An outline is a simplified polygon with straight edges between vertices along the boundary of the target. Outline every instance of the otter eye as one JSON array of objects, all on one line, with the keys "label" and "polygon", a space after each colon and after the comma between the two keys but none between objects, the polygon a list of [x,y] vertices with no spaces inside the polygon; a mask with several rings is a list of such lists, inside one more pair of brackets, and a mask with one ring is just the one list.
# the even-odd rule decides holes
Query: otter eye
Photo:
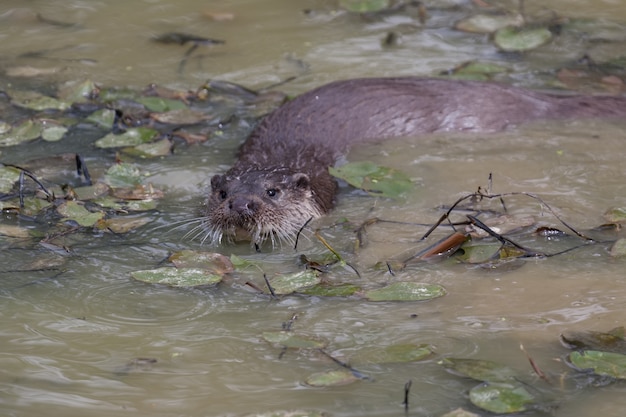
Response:
[{"label": "otter eye", "polygon": [[274,188],[271,188],[266,190],[266,194],[270,197],[275,197],[279,192],[279,190]]},{"label": "otter eye", "polygon": [[225,200],[227,198],[227,194],[226,191],[222,190],[220,190],[219,193],[219,197],[223,200]]}]

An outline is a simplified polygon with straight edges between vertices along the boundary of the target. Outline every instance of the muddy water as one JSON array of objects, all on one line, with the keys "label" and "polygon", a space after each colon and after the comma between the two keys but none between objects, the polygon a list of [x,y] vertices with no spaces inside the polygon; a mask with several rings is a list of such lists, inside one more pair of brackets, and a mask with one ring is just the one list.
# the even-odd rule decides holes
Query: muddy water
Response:
[{"label": "muddy water", "polygon": [[[374,379],[332,389],[312,389],[301,383],[309,374],[334,368],[328,360],[311,352],[285,352],[260,340],[261,332],[280,329],[281,323],[298,314],[294,330],[327,339],[329,351],[346,362],[361,349],[403,343],[430,343],[440,355],[498,360],[523,370],[534,379],[519,346],[521,342],[547,372],[557,375],[569,370],[556,360],[566,352],[558,343],[559,332],[572,329],[607,330],[625,323],[626,287],[624,260],[608,258],[606,245],[589,246],[554,258],[526,261],[519,269],[488,271],[456,264],[413,265],[393,277],[372,267],[377,262],[407,256],[425,245],[417,240],[426,228],[380,224],[368,229],[368,246],[352,255],[352,231],[328,227],[324,233],[363,274],[359,280],[348,270],[336,270],[330,279],[372,286],[396,280],[416,280],[444,285],[449,295],[427,303],[367,303],[359,300],[289,297],[274,302],[242,285],[247,278],[262,286],[261,275],[236,276],[217,288],[183,290],[144,285],[129,278],[129,271],[155,267],[175,249],[202,249],[198,242],[183,239],[184,231],[158,227],[196,216],[207,177],[229,165],[238,138],[180,149],[171,157],[139,164],[167,194],[152,224],[126,237],[88,234],[77,238],[62,270],[18,273],[20,266],[49,254],[43,249],[3,240],[0,327],[0,406],[6,416],[109,416],[113,415],[166,416],[236,415],[282,409],[320,409],[336,416],[401,416],[404,383],[413,380],[410,415],[440,415],[457,407],[470,408],[464,395],[476,383],[446,374],[433,359],[413,364],[362,365],[359,369]],[[429,30],[406,30],[402,47],[389,51],[379,48],[384,31],[413,20],[397,16],[370,23],[333,14],[331,2],[239,1],[195,2],[4,1],[0,7],[3,69],[27,66],[55,71],[35,78],[3,78],[3,83],[47,85],[88,77],[108,85],[142,86],[151,82],[193,89],[208,78],[222,78],[258,88],[298,75],[284,90],[294,94],[331,79],[370,75],[433,74],[471,58],[502,59],[481,37],[467,37],[446,29],[447,20],[435,13]],[[437,208],[485,185],[491,172],[494,192],[526,191],[539,195],[569,223],[582,231],[602,223],[605,209],[626,204],[623,156],[626,152],[624,123],[577,122],[565,124],[543,124],[488,137],[452,135],[404,139],[355,150],[348,159],[370,159],[386,165],[403,167],[416,184],[416,190],[401,201],[376,200],[343,187],[338,208],[318,225],[324,228],[345,217],[356,223],[371,217],[431,224],[442,214]],[[552,399],[556,416],[621,416],[626,405],[625,385],[620,383],[579,390],[568,384]],[[534,68],[551,68],[576,55],[576,45],[553,45],[513,64],[521,84],[540,84],[531,74]],[[194,50],[181,74],[176,70],[187,47],[154,44],[149,37],[168,31],[184,31],[228,41],[224,46]],[[266,273],[297,271],[296,253],[288,248],[256,254],[246,245],[219,247],[224,254],[234,253],[261,262]],[[626,19],[623,1],[550,1],[550,5],[567,15]],[[514,198],[506,200],[510,212],[534,216],[540,224],[559,225],[534,199]],[[90,147],[67,150],[61,140],[46,152],[82,152],[104,166],[113,162],[113,155],[98,153]],[[2,150],[1,160],[21,164],[39,151],[29,146]],[[205,11],[233,12],[234,20],[216,22],[202,16]],[[310,237],[302,242],[301,251],[316,255],[325,251]],[[69,28],[37,22],[36,14],[58,21],[78,24]],[[524,243],[550,252],[555,246],[538,238]],[[581,242],[554,242],[558,249]],[[603,44],[592,52],[608,53]]]}]

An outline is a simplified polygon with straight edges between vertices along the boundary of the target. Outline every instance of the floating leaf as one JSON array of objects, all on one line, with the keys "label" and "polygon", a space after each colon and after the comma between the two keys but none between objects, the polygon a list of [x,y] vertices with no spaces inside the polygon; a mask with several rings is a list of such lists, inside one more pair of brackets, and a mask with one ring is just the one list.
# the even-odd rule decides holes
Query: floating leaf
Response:
[{"label": "floating leaf", "polygon": [[125,163],[119,163],[110,167],[105,175],[105,182],[112,187],[132,187],[141,184],[143,177],[137,167],[131,164]]},{"label": "floating leaf", "polygon": [[494,42],[501,50],[509,52],[521,52],[531,50],[548,43],[552,37],[552,33],[546,28],[527,28],[519,29],[511,27],[506,27],[497,31],[494,37]]},{"label": "floating leaf", "polygon": [[621,238],[614,242],[610,250],[610,255],[613,257],[622,257],[626,256],[626,240],[625,238]]},{"label": "floating leaf", "polygon": [[308,288],[298,291],[301,293],[307,295],[323,297],[347,297],[353,295],[362,289],[359,286],[352,284],[347,283],[335,285],[321,283],[310,288]]},{"label": "floating leaf", "polygon": [[99,88],[93,81],[87,80],[80,82],[70,82],[61,87],[58,92],[58,97],[63,100],[70,103],[82,103],[86,102],[98,96]]},{"label": "floating leaf", "polygon": [[591,370],[595,375],[606,376],[618,379],[626,379],[626,355],[619,353],[589,350],[571,352],[567,357],[567,363],[581,371]]},{"label": "floating leaf", "polygon": [[104,217],[104,213],[100,212],[91,212],[82,205],[75,201],[68,201],[57,207],[57,212],[64,217],[64,220],[74,221],[81,226],[88,227],[95,225],[100,220]]},{"label": "floating leaf", "polygon": [[457,22],[454,27],[458,30],[471,33],[492,33],[500,29],[511,26],[520,26],[524,24],[524,17],[518,14],[510,15],[497,15],[477,14],[465,18]]},{"label": "floating leaf", "polygon": [[101,109],[94,112],[85,119],[85,120],[95,124],[100,127],[107,129],[111,129],[115,120],[115,110],[110,109],[106,108],[107,109]]},{"label": "floating leaf", "polygon": [[183,108],[161,113],[154,113],[149,116],[153,119],[158,122],[166,124],[185,125],[197,124],[202,122],[211,118],[207,113],[186,108]]},{"label": "floating leaf", "polygon": [[100,220],[96,225],[99,229],[108,230],[114,233],[118,234],[122,234],[138,228],[150,222],[151,219],[144,217],[117,217],[119,218],[104,219]]},{"label": "floating leaf", "polygon": [[65,126],[54,126],[44,127],[41,134],[41,138],[49,142],[53,142],[61,140],[65,134],[68,130]]},{"label": "floating leaf", "polygon": [[63,111],[68,109],[71,107],[71,103],[59,100],[55,98],[32,91],[10,91],[9,94],[11,98],[11,103],[16,106],[38,111],[47,110],[56,110]]},{"label": "floating leaf", "polygon": [[264,332],[261,337],[267,342],[283,346],[287,348],[306,349],[320,349],[325,347],[327,343],[319,338],[309,336],[299,335],[289,331],[275,331],[271,332]]},{"label": "floating leaf", "polygon": [[485,360],[457,358],[445,358],[438,362],[438,363],[446,368],[449,372],[481,381],[490,382],[509,382],[514,381],[519,377],[519,373],[513,369],[499,363]]},{"label": "floating leaf", "polygon": [[396,282],[385,287],[378,289],[366,291],[364,294],[365,298],[371,301],[417,301],[428,300],[440,297],[446,294],[446,290],[442,286],[435,284],[429,284],[410,282]]},{"label": "floating leaf", "polygon": [[457,408],[457,409],[451,411],[439,417],[481,417],[480,415],[467,411],[461,408]]},{"label": "floating leaf", "polygon": [[174,110],[187,109],[187,105],[180,100],[160,97],[138,97],[135,101],[145,106],[149,110],[153,112],[166,112]]},{"label": "floating leaf", "polygon": [[325,412],[319,411],[292,410],[287,411],[278,410],[274,411],[259,413],[249,414],[243,417],[329,417]]},{"label": "floating leaf", "polygon": [[380,364],[385,363],[399,363],[420,361],[432,355],[433,351],[431,346],[426,344],[401,344],[389,346],[382,348],[368,348],[361,350],[352,358],[351,362],[356,363]]},{"label": "floating leaf", "polygon": [[285,295],[293,293],[305,288],[311,287],[320,283],[321,279],[318,272],[311,269],[307,269],[293,274],[276,276],[270,279],[269,281],[275,294]]},{"label": "floating leaf", "polygon": [[158,134],[156,130],[144,127],[140,127],[136,128],[129,128],[126,132],[119,134],[110,133],[94,142],[96,147],[103,148],[126,147],[134,146],[149,142],[155,138]]},{"label": "floating leaf", "polygon": [[610,352],[626,354],[625,328],[621,326],[607,332],[591,331],[579,331],[565,332],[560,335],[561,344],[571,349],[577,349],[600,350]]},{"label": "floating leaf", "polygon": [[339,0],[340,7],[350,12],[357,13],[368,13],[377,12],[388,9],[391,4],[390,0]]},{"label": "floating leaf", "polygon": [[103,217],[103,213],[99,212],[95,213],[89,211],[81,204],[76,201],[67,201],[57,207],[57,212],[67,220],[72,220],[83,226],[93,226],[97,221]]},{"label": "floating leaf", "polygon": [[136,280],[152,284],[161,284],[176,287],[190,287],[208,285],[213,285],[219,283],[222,279],[220,275],[213,274],[206,270],[197,268],[177,268],[164,267],[151,270],[144,270],[131,272],[131,276]]},{"label": "floating leaf", "polygon": [[504,66],[489,62],[469,61],[455,68],[451,76],[456,79],[483,80],[488,80],[494,74],[506,73],[509,70]]},{"label": "floating leaf", "polygon": [[374,195],[389,197],[397,197],[403,193],[409,191],[413,186],[409,178],[403,173],[394,169],[380,166],[368,161],[363,161],[359,162],[349,163],[338,168],[330,167],[329,171],[331,175],[344,180],[354,187],[359,188]]},{"label": "floating leaf", "polygon": [[30,233],[29,233],[28,229],[13,225],[0,224],[0,235],[17,238],[26,238],[30,237]]},{"label": "floating leaf", "polygon": [[21,170],[12,167],[4,166],[0,166],[0,193],[7,194],[12,190],[15,183],[19,180]]},{"label": "floating leaf", "polygon": [[40,137],[43,127],[39,121],[29,119],[15,126],[8,132],[0,136],[0,146],[12,146],[31,141]]},{"label": "floating leaf", "polygon": [[74,194],[76,195],[78,199],[82,201],[91,200],[105,196],[109,193],[110,187],[103,183],[99,182],[91,186],[78,187],[73,189]]},{"label": "floating leaf", "polygon": [[340,369],[331,371],[316,373],[309,376],[305,381],[306,385],[317,387],[324,387],[348,385],[359,380],[352,372],[346,369]]},{"label": "floating leaf", "polygon": [[226,273],[230,273],[234,271],[234,267],[233,264],[229,258],[221,254],[213,252],[204,252],[189,250],[182,250],[184,251],[177,252],[170,256],[169,261],[173,263],[178,268],[188,267],[208,269],[214,273],[222,275]]},{"label": "floating leaf", "polygon": [[119,188],[114,188],[112,191],[112,195],[118,198],[130,200],[145,200],[158,199],[163,197],[163,191],[156,189],[150,184],[145,185],[143,184],[138,184],[133,187]]},{"label": "floating leaf", "polygon": [[155,157],[169,155],[171,152],[172,147],[172,143],[166,138],[155,142],[150,143],[146,143],[130,148],[124,149],[124,153],[131,155],[142,157]]},{"label": "floating leaf", "polygon": [[536,399],[526,390],[524,386],[518,383],[514,384],[500,383],[484,383],[471,389],[469,395],[470,401],[476,406],[487,411],[498,414],[522,412],[529,409]]}]

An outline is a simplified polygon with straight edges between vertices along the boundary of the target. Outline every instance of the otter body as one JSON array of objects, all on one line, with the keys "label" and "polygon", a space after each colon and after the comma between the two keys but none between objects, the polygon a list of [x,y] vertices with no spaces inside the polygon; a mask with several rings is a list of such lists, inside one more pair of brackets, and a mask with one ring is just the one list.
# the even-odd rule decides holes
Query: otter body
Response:
[{"label": "otter body", "polygon": [[237,161],[227,173],[212,177],[212,190],[207,202],[206,221],[207,238],[218,244],[223,238],[248,239],[257,244],[266,239],[291,241],[309,219],[319,217],[332,208],[337,186],[327,169],[351,146],[373,140],[448,131],[495,132],[530,121],[544,119],[605,118],[626,116],[626,98],[609,96],[552,95],[493,83],[416,78],[371,78],[333,82],[303,94],[280,107],[262,120],[239,150]]}]

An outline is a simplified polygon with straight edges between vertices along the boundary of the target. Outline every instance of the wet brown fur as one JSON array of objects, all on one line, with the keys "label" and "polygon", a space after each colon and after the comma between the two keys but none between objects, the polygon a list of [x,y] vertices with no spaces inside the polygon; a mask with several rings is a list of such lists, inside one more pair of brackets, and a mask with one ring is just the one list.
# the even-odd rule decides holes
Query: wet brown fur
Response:
[{"label": "wet brown fur", "polygon": [[256,243],[266,239],[291,240],[300,227],[310,218],[319,217],[333,207],[337,185],[327,170],[350,146],[372,140],[447,131],[496,132],[534,120],[588,118],[617,118],[626,116],[626,98],[617,96],[556,95],[527,90],[501,84],[407,77],[358,79],[333,82],[303,94],[279,108],[262,120],[239,150],[237,161],[229,171],[212,179],[212,190],[208,200],[206,216],[207,236],[214,242],[240,234]]}]

